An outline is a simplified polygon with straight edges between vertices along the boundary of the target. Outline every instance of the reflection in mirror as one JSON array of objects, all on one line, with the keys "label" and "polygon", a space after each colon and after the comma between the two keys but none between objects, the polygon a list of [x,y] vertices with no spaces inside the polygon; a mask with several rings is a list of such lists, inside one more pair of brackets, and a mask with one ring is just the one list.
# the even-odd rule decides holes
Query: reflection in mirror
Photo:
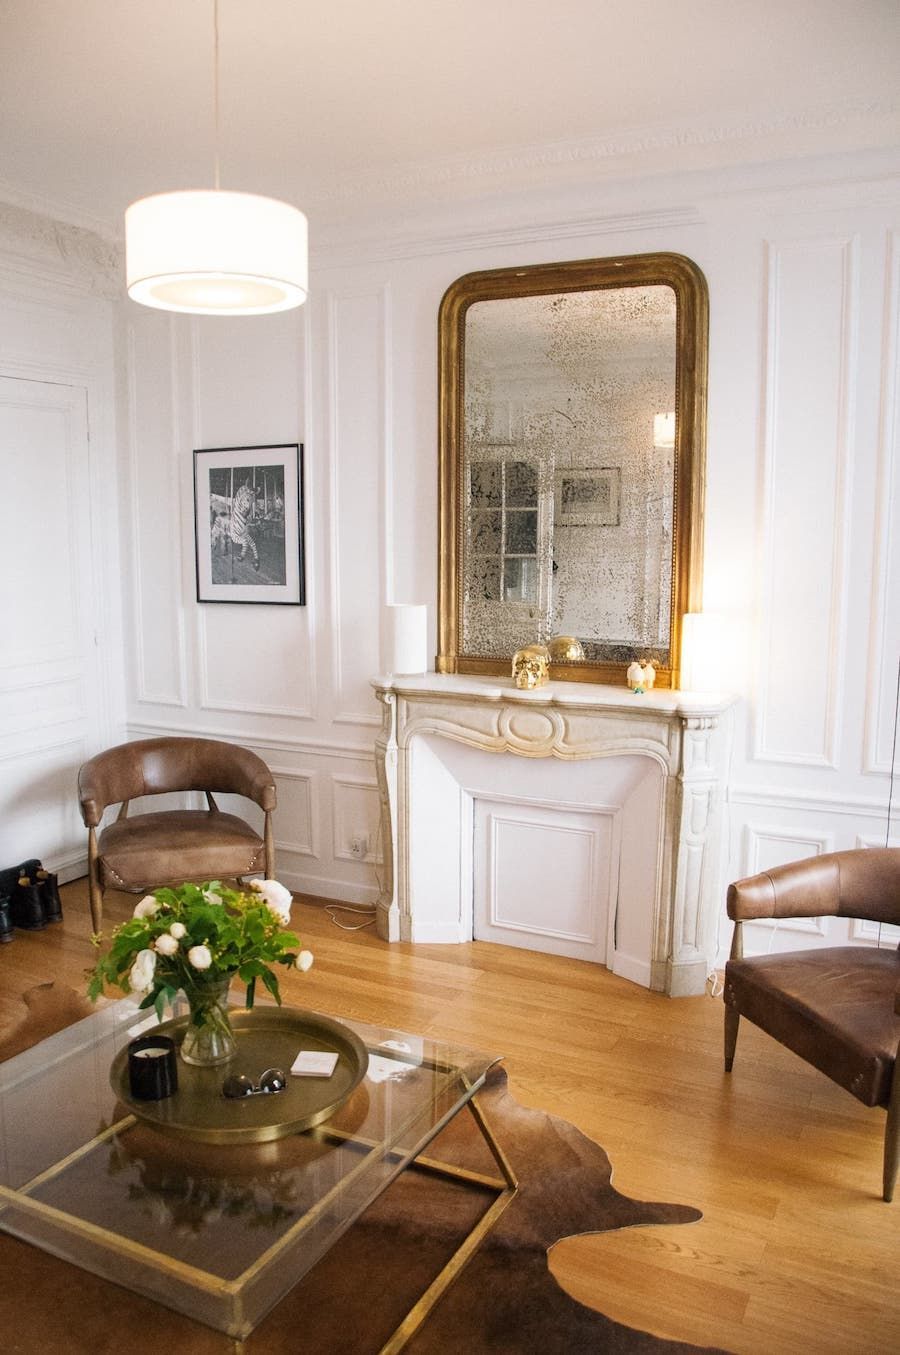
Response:
[{"label": "reflection in mirror", "polygon": [[653,656],[665,685],[676,668],[680,613],[698,606],[699,551],[691,558],[699,529],[705,372],[705,290],[699,270],[679,256],[660,255],[467,276],[451,287],[442,305],[441,648],[437,666],[444,671],[504,672],[513,651],[561,634],[580,638],[586,659],[553,676],[619,681],[635,656]]}]

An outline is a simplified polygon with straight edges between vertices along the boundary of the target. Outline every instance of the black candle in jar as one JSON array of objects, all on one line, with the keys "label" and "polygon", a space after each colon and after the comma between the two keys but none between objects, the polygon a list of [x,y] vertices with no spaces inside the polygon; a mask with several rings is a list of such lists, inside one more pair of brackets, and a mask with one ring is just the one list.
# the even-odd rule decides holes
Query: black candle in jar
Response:
[{"label": "black candle in jar", "polygon": [[150,1034],[133,1041],[129,1048],[128,1067],[131,1093],[135,1098],[143,1100],[161,1100],[177,1092],[177,1064],[174,1040],[166,1036]]}]

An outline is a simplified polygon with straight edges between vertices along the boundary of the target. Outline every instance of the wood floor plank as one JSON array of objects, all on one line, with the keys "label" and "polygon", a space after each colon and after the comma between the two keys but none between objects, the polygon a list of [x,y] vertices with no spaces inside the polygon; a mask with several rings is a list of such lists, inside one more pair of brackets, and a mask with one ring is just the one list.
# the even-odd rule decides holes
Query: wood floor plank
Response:
[{"label": "wood floor plank", "polygon": [[[564,1240],[553,1249],[549,1263],[559,1283],[576,1298],[615,1319],[661,1336],[723,1347],[742,1355],[870,1355],[900,1350],[900,1300],[894,1280],[900,1209],[880,1200],[884,1113],[868,1109],[743,1021],[733,1074],[722,1071],[722,999],[669,999],[642,989],[589,963],[475,942],[457,946],[385,945],[371,929],[349,932],[337,928],[320,901],[299,899],[293,924],[317,959],[309,974],[287,973],[281,985],[286,1002],[504,1053],[513,1093],[520,1101],[566,1118],[602,1145],[612,1162],[614,1186],[634,1198],[690,1204],[705,1212],[701,1222],[673,1227],[636,1228]],[[16,1024],[22,1013],[21,993],[52,978],[81,990],[92,956],[85,881],[63,887],[64,923],[36,933],[17,932],[13,943],[0,948],[0,1025]],[[135,900],[109,893],[106,906],[106,930],[130,915]]]}]

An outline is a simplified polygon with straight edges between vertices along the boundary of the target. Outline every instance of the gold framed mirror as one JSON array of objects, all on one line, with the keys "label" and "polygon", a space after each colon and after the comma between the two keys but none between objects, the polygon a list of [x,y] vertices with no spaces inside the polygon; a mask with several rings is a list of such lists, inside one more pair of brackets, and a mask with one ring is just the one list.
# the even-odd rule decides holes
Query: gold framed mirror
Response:
[{"label": "gold framed mirror", "polygon": [[470,273],[448,288],[439,313],[439,672],[508,674],[515,651],[562,636],[577,638],[581,646],[552,646],[554,654],[577,655],[551,665],[551,678],[621,684],[633,658],[653,660],[659,686],[677,686],[683,613],[700,610],[707,366],[708,302],[705,278],[694,262],[679,254],[658,253]]}]

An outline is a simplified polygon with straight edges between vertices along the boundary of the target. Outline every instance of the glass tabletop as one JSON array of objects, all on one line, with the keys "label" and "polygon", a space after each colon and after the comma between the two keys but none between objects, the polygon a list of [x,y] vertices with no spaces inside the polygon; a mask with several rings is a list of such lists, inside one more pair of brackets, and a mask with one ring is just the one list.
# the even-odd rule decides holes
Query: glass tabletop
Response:
[{"label": "glass tabletop", "polygon": [[0,1229],[234,1336],[244,1337],[471,1098],[498,1057],[349,1020],[343,1023],[361,1038],[370,1055],[366,1076],[332,1118],[318,1127],[269,1142],[221,1146],[175,1138],[134,1117],[117,1101],[108,1077],[116,1052],[157,1023],[128,1000],[113,1003],[0,1066]]}]

